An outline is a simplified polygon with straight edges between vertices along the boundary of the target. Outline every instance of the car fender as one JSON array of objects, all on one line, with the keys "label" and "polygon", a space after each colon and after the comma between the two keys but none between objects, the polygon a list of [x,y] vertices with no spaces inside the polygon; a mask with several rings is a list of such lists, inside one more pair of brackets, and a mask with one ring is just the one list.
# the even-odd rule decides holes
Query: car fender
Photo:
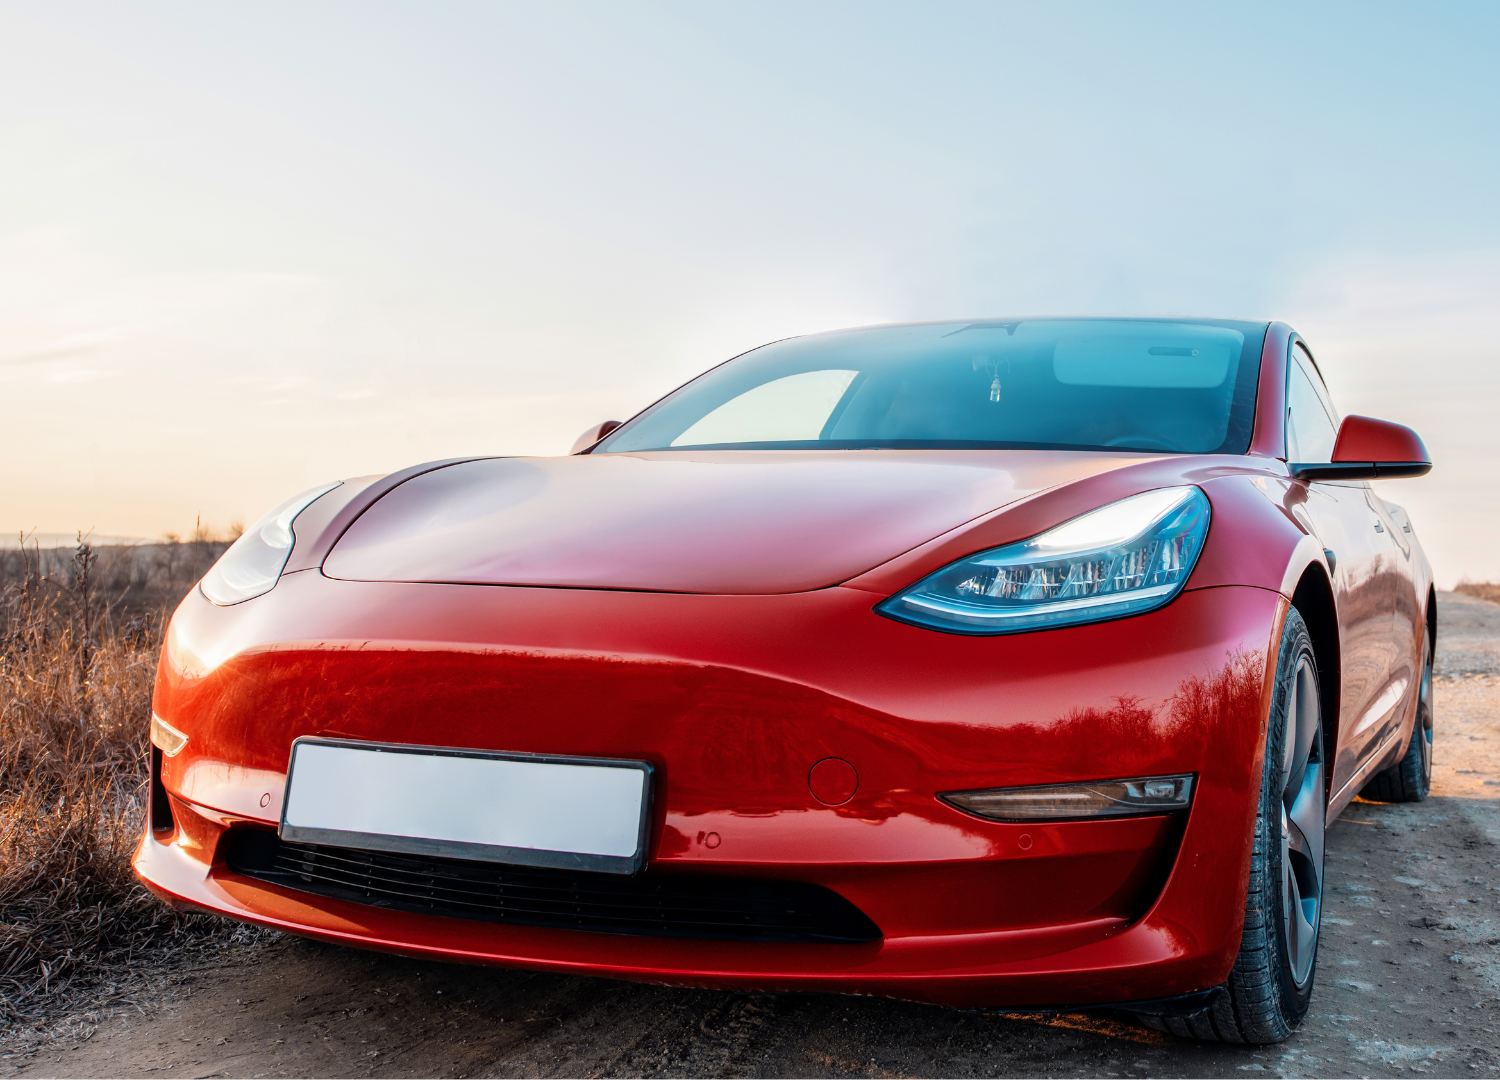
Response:
[{"label": "car fender", "polygon": [[1268,589],[1290,598],[1303,571],[1315,561],[1328,570],[1323,550],[1297,513],[1302,487],[1286,478],[1284,463],[1260,456],[1221,456],[1159,458],[1089,477],[1042,492],[968,522],[844,583],[848,586],[887,597],[952,562],[984,550],[1023,540],[1105,504],[1158,488],[1191,484],[1199,486],[1211,500],[1211,523],[1204,550],[1185,588],[1190,589],[1243,585]]}]

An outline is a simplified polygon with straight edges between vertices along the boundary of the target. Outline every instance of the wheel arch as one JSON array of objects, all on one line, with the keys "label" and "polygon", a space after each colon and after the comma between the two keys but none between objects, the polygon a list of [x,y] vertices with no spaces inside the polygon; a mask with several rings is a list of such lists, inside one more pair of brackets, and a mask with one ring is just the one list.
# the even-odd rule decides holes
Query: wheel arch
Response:
[{"label": "wheel arch", "polygon": [[1438,622],[1437,600],[1435,586],[1429,583],[1426,605],[1425,621],[1430,643],[1435,657],[1437,640]]},{"label": "wheel arch", "polygon": [[[1339,708],[1341,689],[1341,656],[1338,617],[1331,583],[1321,563],[1310,563],[1303,571],[1291,595],[1291,601],[1307,625],[1318,667],[1319,694],[1324,720],[1323,724],[1325,760],[1331,764],[1338,742],[1340,717]],[[1327,771],[1331,781],[1332,771],[1330,767]]]}]

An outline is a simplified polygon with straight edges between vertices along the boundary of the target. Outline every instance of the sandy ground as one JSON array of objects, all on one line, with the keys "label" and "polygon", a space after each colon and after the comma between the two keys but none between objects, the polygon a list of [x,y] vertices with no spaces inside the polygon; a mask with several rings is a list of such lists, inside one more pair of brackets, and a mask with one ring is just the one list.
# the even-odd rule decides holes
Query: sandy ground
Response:
[{"label": "sandy ground", "polygon": [[1434,795],[1415,807],[1356,802],[1330,830],[1327,909],[1313,1008],[1301,1031],[1281,1046],[1256,1049],[1194,1044],[1097,1016],[1022,1017],[975,1014],[876,999],[698,991],[417,962],[286,938],[230,952],[221,964],[171,973],[151,1014],[115,1015],[88,1039],[0,1059],[0,1075],[82,1077],[762,1075],[769,1076],[1166,1075],[1167,1076],[1500,1074],[1500,683],[1500,605],[1447,594],[1441,600]]}]

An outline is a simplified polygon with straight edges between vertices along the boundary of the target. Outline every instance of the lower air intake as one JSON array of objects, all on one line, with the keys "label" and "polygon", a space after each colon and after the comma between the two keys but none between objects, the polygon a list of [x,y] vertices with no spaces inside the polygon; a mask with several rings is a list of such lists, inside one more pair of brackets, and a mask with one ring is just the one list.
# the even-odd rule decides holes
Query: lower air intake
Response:
[{"label": "lower air intake", "polygon": [[376,907],[472,920],[631,935],[771,942],[861,943],[879,940],[882,932],[863,912],[834,891],[807,883],[646,873],[629,876],[538,868],[286,842],[267,830],[242,828],[229,833],[226,862],[233,873],[304,892]]}]

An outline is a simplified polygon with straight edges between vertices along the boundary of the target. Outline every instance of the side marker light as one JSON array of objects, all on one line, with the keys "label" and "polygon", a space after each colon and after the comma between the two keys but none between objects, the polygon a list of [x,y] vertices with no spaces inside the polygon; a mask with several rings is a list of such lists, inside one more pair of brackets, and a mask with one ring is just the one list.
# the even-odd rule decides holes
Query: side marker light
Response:
[{"label": "side marker light", "polygon": [[188,736],[169,725],[153,712],[150,723],[150,742],[161,750],[164,756],[173,757],[185,747],[188,741]]}]

